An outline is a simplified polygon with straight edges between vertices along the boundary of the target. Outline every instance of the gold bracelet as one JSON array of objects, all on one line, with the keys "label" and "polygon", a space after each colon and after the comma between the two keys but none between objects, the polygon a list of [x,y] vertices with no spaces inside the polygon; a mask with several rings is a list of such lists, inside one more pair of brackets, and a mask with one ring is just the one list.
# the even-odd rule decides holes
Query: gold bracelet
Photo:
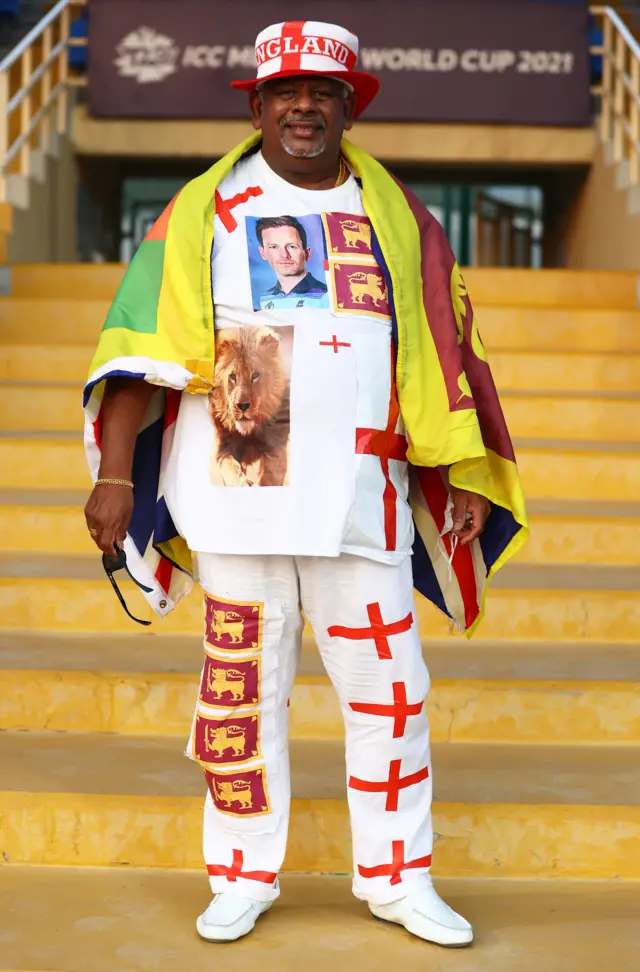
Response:
[{"label": "gold bracelet", "polygon": [[98,479],[94,484],[95,486],[104,485],[108,485],[125,486],[133,489],[134,485],[131,481],[125,479],[109,478],[102,479]]}]

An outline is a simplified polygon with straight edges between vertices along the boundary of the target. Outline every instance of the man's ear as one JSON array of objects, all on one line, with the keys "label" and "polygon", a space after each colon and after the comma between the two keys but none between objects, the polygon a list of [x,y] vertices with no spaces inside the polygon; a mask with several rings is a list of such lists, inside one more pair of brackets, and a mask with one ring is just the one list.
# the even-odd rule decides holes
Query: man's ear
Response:
[{"label": "man's ear", "polygon": [[261,256],[263,260],[267,260],[264,247],[260,246],[258,246],[258,251]]},{"label": "man's ear", "polygon": [[262,96],[260,92],[256,90],[249,93],[249,102],[253,126],[255,130],[260,130],[262,126]]},{"label": "man's ear", "polygon": [[355,97],[351,94],[344,100],[344,123],[343,128],[347,131],[352,129],[354,123],[355,107]]}]

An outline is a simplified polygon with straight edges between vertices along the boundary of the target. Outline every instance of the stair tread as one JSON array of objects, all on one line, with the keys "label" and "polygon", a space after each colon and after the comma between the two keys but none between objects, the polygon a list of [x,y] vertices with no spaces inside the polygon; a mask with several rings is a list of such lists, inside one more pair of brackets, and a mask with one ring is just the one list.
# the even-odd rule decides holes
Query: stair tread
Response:
[{"label": "stair tread", "polygon": [[[3,965],[13,968],[86,969],[77,959],[89,955],[91,972],[145,972],[210,971],[219,954],[196,937],[194,920],[211,900],[204,872],[161,869],[13,866],[4,868],[0,896],[0,936],[3,940]],[[614,968],[619,972],[635,972],[638,952],[637,884],[579,880],[572,882],[440,878],[434,883],[450,905],[474,923],[479,949],[448,951],[447,972],[532,972],[543,967],[544,972]],[[259,968],[323,972],[327,967],[384,972],[391,968],[427,968],[436,951],[390,924],[372,920],[365,904],[351,895],[351,878],[344,876],[283,874],[282,895],[249,936],[223,951],[225,972],[244,972]]]},{"label": "stair tread", "polygon": [[[577,517],[620,518],[640,518],[640,502],[621,502],[613,500],[601,501],[552,500],[532,499],[527,502],[528,513],[532,516],[555,516],[564,518]],[[0,488],[0,506],[61,506],[78,507],[78,514],[82,517],[82,510],[86,502],[88,494],[87,490],[59,489],[31,489],[27,490]]]},{"label": "stair tread", "polygon": [[[434,799],[448,803],[565,804],[609,806],[640,806],[640,777],[638,773],[638,748],[633,746],[607,746],[605,761],[599,746],[567,746],[433,743]],[[0,734],[0,779],[4,791],[51,793],[80,793],[180,797],[202,797],[205,783],[198,768],[183,756],[183,741],[170,737],[82,733],[60,733],[8,731]],[[346,791],[343,741],[291,740],[292,795],[298,799],[344,799]]]},{"label": "stair tread", "polygon": [[[640,567],[623,567],[592,565],[581,565],[527,564],[514,561],[506,565],[492,580],[491,585],[493,589],[540,590],[604,590],[619,591],[640,590]],[[100,557],[96,555],[71,555],[43,553],[0,553],[0,578],[20,578],[106,580]]]},{"label": "stair tread", "polygon": [[[537,389],[533,387],[522,387],[505,389],[499,392],[501,398],[516,400],[533,400],[537,402],[537,408],[541,407],[539,400],[543,399],[576,402],[586,406],[592,403],[605,404],[612,402],[621,402],[640,403],[640,393],[637,389],[627,390],[574,389],[562,390]],[[78,400],[84,386],[82,381],[59,380],[53,375],[48,380],[23,378],[0,380],[0,390],[8,392],[22,393],[27,392],[36,393],[42,389],[47,389],[54,392],[64,392],[66,397],[71,400]]]},{"label": "stair tread", "polygon": [[[0,506],[12,505],[31,506],[61,506],[78,507],[78,514],[82,517],[82,510],[88,498],[88,490],[40,489],[25,490],[13,489],[0,489]],[[640,504],[637,505],[640,511]]]},{"label": "stair tread", "polygon": [[[542,680],[622,681],[640,682],[640,655],[636,643],[618,644],[574,642],[558,643],[497,642],[451,638],[424,642],[423,653],[433,679]],[[40,633],[0,631],[0,670],[108,671],[124,673],[199,674],[202,663],[202,643],[197,635],[141,634]],[[319,677],[326,673],[313,638],[305,636],[298,674]]]},{"label": "stair tread", "polygon": [[[527,509],[530,516],[555,516],[564,518],[573,517],[628,518],[640,518],[640,503],[629,502],[605,501],[554,500],[532,499],[527,502]],[[0,490],[0,504],[2,501],[2,494]]]},{"label": "stair tread", "polygon": [[[523,386],[516,389],[512,388],[499,391],[500,398],[519,400],[532,400],[546,399],[573,402],[579,401],[583,404],[587,405],[592,402],[616,402],[620,401],[636,403],[640,401],[640,392],[636,390],[621,391],[617,390],[584,389],[552,390]],[[29,387],[36,388],[42,386],[40,382],[29,383],[22,381],[4,382],[5,387],[14,387],[18,388]],[[78,383],[60,382],[52,382],[51,385],[62,388],[72,387],[78,389]],[[538,401],[537,408],[541,407]]]},{"label": "stair tread", "polygon": [[0,430],[0,440],[4,439],[9,440],[27,440],[31,441],[44,440],[66,443],[70,441],[77,442],[81,444],[83,440],[82,422],[82,418],[79,407],[79,413],[78,429],[69,431],[57,430],[52,431],[38,430]]},{"label": "stair tread", "polygon": [[[533,450],[543,452],[561,453],[566,451],[589,454],[596,453],[640,453],[640,441],[622,441],[610,440],[525,437],[513,437],[513,445],[517,455],[518,450]],[[82,430],[82,417],[79,410],[78,428],[71,430],[14,430],[0,429],[0,440],[27,441],[31,442],[40,440],[54,443],[82,442],[84,434]]]},{"label": "stair tread", "polygon": [[518,450],[529,450],[552,451],[559,454],[566,451],[588,453],[635,453],[640,452],[640,442],[586,439],[578,439],[519,437],[514,437],[513,444],[517,456]]}]

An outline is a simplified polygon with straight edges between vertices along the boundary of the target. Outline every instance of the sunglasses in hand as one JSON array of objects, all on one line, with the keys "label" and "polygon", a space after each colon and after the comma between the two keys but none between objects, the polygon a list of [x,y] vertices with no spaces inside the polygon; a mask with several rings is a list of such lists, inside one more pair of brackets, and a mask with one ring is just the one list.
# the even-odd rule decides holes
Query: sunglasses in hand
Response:
[{"label": "sunglasses in hand", "polygon": [[102,557],[102,561],[103,567],[125,612],[133,621],[144,626],[149,626],[152,622],[136,618],[129,610],[122,594],[114,578],[114,574],[119,570],[124,569],[133,582],[145,593],[151,593],[153,589],[144,585],[133,576],[128,566],[125,552],[123,549],[116,546],[116,556],[104,553]]}]

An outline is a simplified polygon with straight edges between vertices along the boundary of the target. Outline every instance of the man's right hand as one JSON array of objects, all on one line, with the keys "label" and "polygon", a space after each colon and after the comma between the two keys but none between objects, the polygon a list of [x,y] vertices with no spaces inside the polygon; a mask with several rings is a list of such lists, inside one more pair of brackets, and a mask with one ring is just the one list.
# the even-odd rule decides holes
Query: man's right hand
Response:
[{"label": "man's right hand", "polygon": [[123,544],[133,512],[133,490],[127,486],[105,484],[95,486],[85,508],[85,516],[88,528],[93,540],[102,552],[112,555],[116,554],[114,543]]},{"label": "man's right hand", "polygon": [[[101,460],[98,478],[132,479],[132,463],[136,438],[152,395],[158,390],[141,378],[115,377],[107,379],[102,405],[103,417]],[[89,531],[98,548],[104,553],[115,555],[114,543],[123,544],[134,508],[132,487],[124,485],[102,484],[94,487],[85,508],[85,517]]]}]

